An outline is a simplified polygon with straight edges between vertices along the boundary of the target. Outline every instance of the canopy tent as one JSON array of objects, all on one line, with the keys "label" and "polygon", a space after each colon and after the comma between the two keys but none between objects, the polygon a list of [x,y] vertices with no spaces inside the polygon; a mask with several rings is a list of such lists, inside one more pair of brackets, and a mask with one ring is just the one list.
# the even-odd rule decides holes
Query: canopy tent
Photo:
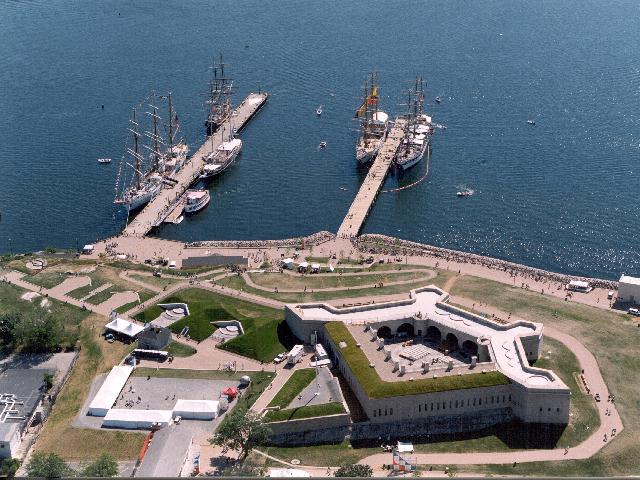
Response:
[{"label": "canopy tent", "polygon": [[88,409],[88,415],[104,417],[116,401],[120,393],[127,381],[133,370],[132,366],[121,365],[123,366],[114,366],[104,381],[102,385],[96,394]]},{"label": "canopy tent", "polygon": [[83,254],[91,254],[94,250],[94,245],[92,244],[86,244],[88,245],[84,245],[83,250],[82,249]]},{"label": "canopy tent", "polygon": [[120,409],[110,409],[107,413],[102,424],[103,427],[135,429],[149,429],[155,426],[165,427],[172,422],[172,411],[168,410],[142,410]]},{"label": "canopy tent", "polygon": [[105,325],[105,328],[118,334],[121,334],[131,338],[135,337],[146,328],[118,317],[115,317],[112,321]]},{"label": "canopy tent", "polygon": [[186,419],[210,420],[217,417],[219,409],[219,402],[210,400],[187,400],[179,399],[176,403],[173,409],[173,416],[179,416]]},{"label": "canopy tent", "polygon": [[234,398],[238,395],[238,391],[237,388],[233,387],[227,387],[226,389],[222,390],[222,394],[230,398]]},{"label": "canopy tent", "polygon": [[397,444],[397,451],[400,453],[409,453],[414,451],[413,444],[410,442],[402,442],[398,441]]}]

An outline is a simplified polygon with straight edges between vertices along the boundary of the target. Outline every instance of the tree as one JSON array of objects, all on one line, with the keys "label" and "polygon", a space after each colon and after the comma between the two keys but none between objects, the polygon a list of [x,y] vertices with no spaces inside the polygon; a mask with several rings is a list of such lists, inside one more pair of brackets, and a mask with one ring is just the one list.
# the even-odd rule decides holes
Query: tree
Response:
[{"label": "tree", "polygon": [[14,330],[15,339],[16,343],[22,345],[25,350],[31,352],[49,352],[55,350],[60,344],[63,337],[64,327],[61,321],[52,315],[44,311],[37,311],[22,315],[16,324]]},{"label": "tree", "polygon": [[15,329],[16,325],[21,318],[21,314],[15,310],[5,312],[0,314],[0,340],[3,344],[8,345],[12,345],[15,340]]},{"label": "tree", "polygon": [[108,454],[103,454],[85,468],[82,473],[84,476],[91,477],[112,477],[118,475],[118,463]]},{"label": "tree", "polygon": [[242,462],[255,446],[265,443],[271,433],[270,428],[265,424],[257,413],[249,411],[245,413],[241,412],[234,413],[226,418],[222,423],[215,435],[208,441],[213,445],[221,446],[225,454],[230,450],[241,452],[239,458]]},{"label": "tree", "polygon": [[73,476],[75,472],[62,458],[54,453],[35,452],[32,457],[26,468],[28,477],[58,478]]},{"label": "tree", "polygon": [[369,465],[357,464],[345,464],[335,471],[334,476],[337,477],[372,477],[373,473],[372,469]]},{"label": "tree", "polygon": [[20,465],[20,461],[16,459],[7,458],[1,459],[0,457],[0,477],[10,478],[14,478],[16,472]]}]

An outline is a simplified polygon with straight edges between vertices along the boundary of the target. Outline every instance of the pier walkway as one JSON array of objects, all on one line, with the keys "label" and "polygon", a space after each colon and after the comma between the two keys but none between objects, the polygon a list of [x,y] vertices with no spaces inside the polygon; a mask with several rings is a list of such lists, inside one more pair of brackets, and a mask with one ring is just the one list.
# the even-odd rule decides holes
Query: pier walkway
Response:
[{"label": "pier walkway", "polygon": [[383,145],[375,159],[337,233],[338,238],[347,238],[356,237],[360,231],[377,196],[383,184],[396,152],[402,140],[404,133],[404,129],[406,120],[398,118],[391,129]]},{"label": "pier walkway", "polygon": [[175,176],[176,183],[173,187],[165,186],[155,198],[144,207],[122,232],[123,236],[131,236],[142,237],[148,234],[151,229],[160,225],[168,215],[172,213],[183,200],[182,198],[185,192],[198,178],[204,165],[204,158],[216,149],[224,140],[223,135],[228,138],[229,133],[234,127],[238,133],[266,102],[268,97],[267,93],[251,93],[233,112],[231,118],[224,123],[212,136],[208,136],[204,143]]}]

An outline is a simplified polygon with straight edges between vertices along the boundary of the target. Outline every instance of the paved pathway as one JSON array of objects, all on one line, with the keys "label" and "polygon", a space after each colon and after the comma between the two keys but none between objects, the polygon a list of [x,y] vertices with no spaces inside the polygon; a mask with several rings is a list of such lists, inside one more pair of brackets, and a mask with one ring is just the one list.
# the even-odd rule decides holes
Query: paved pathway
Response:
[{"label": "paved pathway", "polygon": [[96,294],[101,292],[113,286],[113,284],[111,283],[106,283],[91,291],[86,295],[82,298],[79,300],[84,301]]}]

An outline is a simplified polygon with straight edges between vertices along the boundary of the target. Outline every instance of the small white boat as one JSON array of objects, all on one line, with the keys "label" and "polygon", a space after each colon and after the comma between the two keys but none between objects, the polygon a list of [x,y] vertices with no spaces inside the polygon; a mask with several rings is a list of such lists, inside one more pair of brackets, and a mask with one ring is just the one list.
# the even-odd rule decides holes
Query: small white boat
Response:
[{"label": "small white boat", "polygon": [[460,197],[467,197],[473,195],[474,191],[470,189],[464,189],[462,190],[457,192],[457,196]]},{"label": "small white boat", "polygon": [[322,105],[321,104],[316,110],[316,115],[318,115],[318,116],[322,115],[323,109]]},{"label": "small white boat", "polygon": [[535,121],[533,120],[527,120],[527,123],[530,125],[535,125]]},{"label": "small white boat", "polygon": [[110,158],[98,158],[98,163],[103,164],[107,164],[111,163],[112,159]]},{"label": "small white boat", "polygon": [[436,96],[435,99],[435,100],[437,103],[441,103],[442,100],[440,96]]},{"label": "small white boat", "polygon": [[327,144],[326,141],[322,141],[321,143],[320,141],[319,148],[322,149],[326,148]]},{"label": "small white boat", "polygon": [[204,208],[209,204],[210,200],[210,195],[208,190],[200,189],[195,190],[187,190],[186,195],[186,203],[184,207],[184,212],[188,214],[192,213],[196,213]]}]

